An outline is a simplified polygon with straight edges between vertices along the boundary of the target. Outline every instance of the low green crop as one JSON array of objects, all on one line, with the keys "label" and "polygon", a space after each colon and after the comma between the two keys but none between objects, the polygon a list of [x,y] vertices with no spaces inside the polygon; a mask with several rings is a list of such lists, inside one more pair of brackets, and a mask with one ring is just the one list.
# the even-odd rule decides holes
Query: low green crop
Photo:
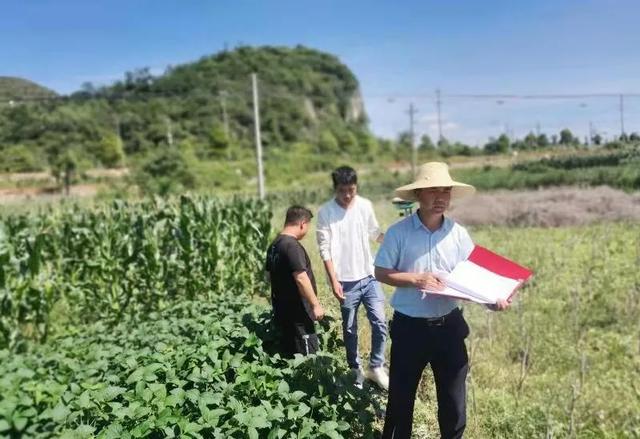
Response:
[{"label": "low green crop", "polygon": [[110,438],[161,437],[220,438],[298,438],[311,437],[342,438],[348,429],[350,437],[371,437],[373,433],[373,403],[377,394],[355,389],[348,380],[344,363],[329,353],[286,360],[273,353],[273,334],[270,329],[268,312],[240,297],[221,295],[215,303],[185,302],[148,317],[143,323],[130,318],[110,329],[100,322],[36,348],[31,353],[14,355],[0,350],[0,435],[13,438],[86,437]]}]

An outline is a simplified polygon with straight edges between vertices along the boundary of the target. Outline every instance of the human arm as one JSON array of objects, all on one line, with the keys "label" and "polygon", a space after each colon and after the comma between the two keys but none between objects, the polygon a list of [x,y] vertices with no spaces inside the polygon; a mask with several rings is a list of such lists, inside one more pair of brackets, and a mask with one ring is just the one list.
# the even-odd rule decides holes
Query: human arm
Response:
[{"label": "human arm", "polygon": [[419,290],[436,291],[442,291],[445,287],[445,283],[436,274],[430,273],[419,273],[403,272],[393,269],[376,266],[374,272],[376,279],[383,283],[397,287],[412,287]]},{"label": "human arm", "polygon": [[303,271],[294,271],[293,276],[301,298],[309,304],[311,313],[310,317],[315,321],[321,320],[324,316],[324,310],[317,297],[314,292],[311,281],[306,271],[302,270]]},{"label": "human arm", "polygon": [[319,213],[316,228],[316,237],[321,258],[331,286],[333,294],[341,303],[344,301],[344,294],[340,283],[337,278],[331,252],[331,231],[326,213],[322,209]]},{"label": "human arm", "polygon": [[442,280],[439,276],[433,273],[420,273],[407,271],[407,266],[401,265],[401,256],[405,247],[404,240],[400,238],[396,230],[392,226],[384,236],[384,240],[376,256],[374,274],[376,279],[383,283],[397,287],[404,287],[415,288],[419,290],[439,291],[444,288],[444,284]]},{"label": "human arm", "polygon": [[371,202],[368,202],[367,207],[367,222],[367,232],[371,240],[380,243],[382,243],[384,239],[384,234],[381,229],[378,222]]},{"label": "human arm", "polygon": [[334,296],[338,299],[341,304],[343,303],[345,298],[342,286],[337,279],[334,268],[332,259],[326,259],[328,260],[323,260],[323,262],[332,290]]}]

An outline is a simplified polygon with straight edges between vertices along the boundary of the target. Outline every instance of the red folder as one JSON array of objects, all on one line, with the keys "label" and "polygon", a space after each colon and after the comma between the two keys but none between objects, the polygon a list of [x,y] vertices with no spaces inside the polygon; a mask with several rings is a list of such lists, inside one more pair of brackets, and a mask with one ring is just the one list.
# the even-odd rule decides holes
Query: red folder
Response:
[{"label": "red folder", "polygon": [[470,261],[493,272],[502,276],[517,280],[523,283],[527,281],[531,277],[533,273],[531,270],[520,265],[483,247],[476,245],[473,250],[468,259]]},{"label": "red folder", "polygon": [[452,272],[445,275],[446,289],[437,293],[481,303],[494,303],[499,299],[507,300],[514,294],[516,290],[532,276],[533,272],[529,269],[518,264],[481,246],[475,246],[468,259],[457,265]]}]

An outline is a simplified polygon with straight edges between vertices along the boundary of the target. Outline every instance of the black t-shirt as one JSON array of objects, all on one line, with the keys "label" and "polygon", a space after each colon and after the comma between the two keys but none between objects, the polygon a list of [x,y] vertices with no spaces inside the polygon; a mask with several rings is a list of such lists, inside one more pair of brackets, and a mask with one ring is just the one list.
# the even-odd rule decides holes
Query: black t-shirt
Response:
[{"label": "black t-shirt", "polygon": [[276,319],[297,322],[305,321],[309,319],[293,275],[296,271],[306,271],[312,285],[315,294],[317,295],[317,288],[309,257],[303,246],[292,236],[281,234],[268,246],[265,269],[270,273],[272,302]]}]

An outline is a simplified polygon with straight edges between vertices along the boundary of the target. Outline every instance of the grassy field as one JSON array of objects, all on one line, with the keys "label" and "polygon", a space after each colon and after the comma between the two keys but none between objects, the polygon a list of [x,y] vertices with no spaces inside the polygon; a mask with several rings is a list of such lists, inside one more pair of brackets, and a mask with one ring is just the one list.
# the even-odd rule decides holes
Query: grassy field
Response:
[{"label": "grassy field", "polygon": [[[314,435],[331,424],[332,437],[354,437],[342,432],[346,421],[359,436],[376,437],[369,426],[380,429],[380,394],[369,386],[357,393],[345,382],[346,366],[339,328],[330,327],[323,354],[307,363],[284,363],[269,353],[267,291],[258,280],[266,241],[253,232],[268,229],[269,211],[252,203],[223,207],[208,199],[157,200],[140,206],[119,202],[74,208],[63,205],[38,214],[24,207],[21,215],[4,216],[2,310],[1,320],[9,349],[0,349],[0,432],[13,431],[8,437],[56,437],[69,430],[69,437],[128,437],[123,431],[143,437],[161,437],[160,428],[177,434],[196,427],[204,438],[212,428],[220,428],[221,437],[243,438],[252,427],[256,438],[282,425],[290,438],[308,421],[296,411],[284,417],[272,408],[300,395],[308,407],[320,403],[321,411],[310,412]],[[487,226],[469,228],[475,241],[534,269],[535,277],[517,296],[510,310],[495,314],[476,304],[462,304],[472,332],[467,341],[472,368],[468,379],[468,438],[639,437],[640,425],[640,222],[620,222],[555,228]],[[436,438],[437,434],[435,395],[429,369],[419,388],[414,431],[415,438]],[[320,299],[337,322],[340,308],[326,284],[312,229],[303,243],[309,251],[318,281]],[[219,353],[205,352],[224,326],[231,356],[238,355],[238,362],[207,369]],[[218,427],[209,418],[211,412],[198,407],[220,390],[243,403],[212,400],[220,417]],[[399,219],[389,201],[376,201],[374,206],[383,229]],[[159,361],[178,378],[150,373],[147,385],[130,375]],[[370,330],[361,312],[360,343],[365,362],[369,351]],[[261,412],[262,396],[271,400],[268,420],[255,425],[249,412]],[[280,228],[286,206],[281,203],[273,209],[272,226]],[[280,387],[282,367],[297,384],[288,391]],[[180,388],[191,393],[193,405],[172,394]],[[241,366],[251,378],[239,380],[234,373]],[[230,317],[231,331],[217,320]],[[54,360],[74,367],[49,367]],[[123,404],[136,405],[132,418]],[[156,352],[160,344],[176,346]],[[108,405],[94,399],[112,397]],[[113,320],[122,321],[114,327],[104,325]],[[114,386],[118,394],[102,394]],[[136,421],[151,412],[148,422]],[[20,435],[23,429],[39,434]],[[312,190],[323,191],[327,185],[319,185]]]},{"label": "grassy field", "polygon": [[[535,269],[535,278],[517,296],[511,308],[503,313],[491,313],[479,305],[464,303],[463,308],[472,331],[467,341],[472,367],[469,377],[467,438],[596,437],[638,437],[640,431],[640,223],[621,223],[579,227],[538,228],[478,227],[470,230],[475,241]],[[414,436],[418,438],[438,438],[435,396],[431,375],[428,369],[420,385],[415,412]],[[339,306],[324,279],[323,267],[315,242],[315,233],[312,229],[303,242],[310,255],[318,281],[320,298],[330,314],[339,319]],[[375,207],[380,223],[386,228],[398,219],[396,211],[386,202],[376,202]],[[369,351],[370,329],[361,310],[359,330],[360,347],[365,359]],[[280,208],[275,211],[274,227],[278,228],[285,209]],[[390,318],[393,311],[388,306],[387,312]],[[385,288],[389,298],[392,290]]]}]

